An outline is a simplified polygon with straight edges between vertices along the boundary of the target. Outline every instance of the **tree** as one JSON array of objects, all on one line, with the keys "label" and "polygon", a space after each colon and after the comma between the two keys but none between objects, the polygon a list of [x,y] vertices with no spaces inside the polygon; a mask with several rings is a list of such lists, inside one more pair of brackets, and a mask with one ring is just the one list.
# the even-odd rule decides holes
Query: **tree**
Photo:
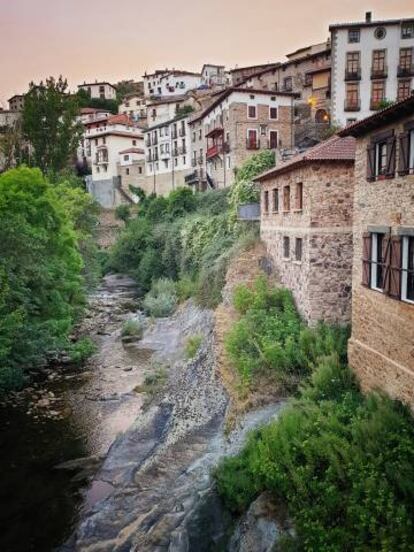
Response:
[{"label": "tree", "polygon": [[16,165],[18,165],[24,150],[21,131],[21,126],[18,121],[11,126],[6,128],[0,135],[0,170],[6,171]]},{"label": "tree", "polygon": [[81,124],[76,122],[76,116],[78,112],[78,103],[76,97],[69,94],[67,81],[60,76],[56,81],[52,76],[38,85],[31,83],[28,94],[26,94],[22,118],[23,137],[30,143],[30,155],[27,160],[29,165],[38,167],[45,173],[54,172],[58,173],[69,166],[75,155],[83,130]]},{"label": "tree", "polygon": [[114,100],[102,98],[91,98],[90,94],[85,90],[81,89],[76,93],[76,98],[80,107],[88,107],[105,110],[110,112],[114,114],[118,114],[118,100]]}]

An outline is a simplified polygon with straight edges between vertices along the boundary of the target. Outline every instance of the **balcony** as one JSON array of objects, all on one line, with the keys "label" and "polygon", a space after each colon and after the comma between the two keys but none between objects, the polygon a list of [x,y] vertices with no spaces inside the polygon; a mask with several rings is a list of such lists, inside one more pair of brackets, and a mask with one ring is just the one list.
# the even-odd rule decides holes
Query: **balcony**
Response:
[{"label": "balcony", "polygon": [[156,135],[154,135],[152,141],[152,145],[157,145],[158,143],[158,136]]},{"label": "balcony", "polygon": [[221,135],[224,134],[224,129],[221,127],[214,127],[206,133],[205,137],[208,138],[213,138]]},{"label": "balcony", "polygon": [[409,77],[414,76],[414,65],[399,65],[397,71],[397,76],[400,77]]},{"label": "balcony", "polygon": [[179,136],[181,137],[185,137],[186,134],[185,129],[186,128],[180,128],[179,132]]},{"label": "balcony", "polygon": [[257,139],[253,140],[251,139],[247,139],[246,142],[246,149],[249,150],[256,150],[260,149],[260,141]]},{"label": "balcony", "polygon": [[184,146],[182,146],[178,148],[178,151],[180,155],[185,155],[187,152],[187,148]]},{"label": "balcony", "polygon": [[357,81],[361,80],[361,68],[359,67],[357,68],[349,69],[345,69],[345,75],[344,80],[347,81]]},{"label": "balcony", "polygon": [[204,161],[204,159],[202,155],[199,155],[197,159],[199,165],[202,165]]},{"label": "balcony", "polygon": [[217,156],[221,153],[223,149],[222,144],[216,144],[206,149],[208,150],[207,151],[206,156],[207,159],[211,159]]},{"label": "balcony", "polygon": [[173,156],[176,157],[179,155],[179,151],[178,148],[173,148],[172,153]]},{"label": "balcony", "polygon": [[150,136],[148,136],[145,143],[146,146],[149,147],[151,146],[151,140]]},{"label": "balcony", "polygon": [[170,157],[170,152],[168,151],[163,151],[165,152],[160,152],[160,159],[169,159]]},{"label": "balcony", "polygon": [[360,99],[345,99],[344,106],[344,111],[353,112],[359,111],[360,109]]},{"label": "balcony", "polygon": [[383,79],[387,78],[387,74],[388,74],[386,65],[385,67],[377,68],[371,68],[371,79]]},{"label": "balcony", "polygon": [[178,136],[177,131],[176,129],[172,129],[171,134],[171,138],[173,139],[177,139]]},{"label": "balcony", "polygon": [[197,165],[197,158],[192,158],[191,161],[191,165],[192,167],[196,167]]},{"label": "balcony", "polygon": [[384,99],[375,99],[375,100],[371,98],[370,103],[370,110],[375,111],[382,109],[382,107],[384,107],[383,103],[386,101],[384,97]]}]

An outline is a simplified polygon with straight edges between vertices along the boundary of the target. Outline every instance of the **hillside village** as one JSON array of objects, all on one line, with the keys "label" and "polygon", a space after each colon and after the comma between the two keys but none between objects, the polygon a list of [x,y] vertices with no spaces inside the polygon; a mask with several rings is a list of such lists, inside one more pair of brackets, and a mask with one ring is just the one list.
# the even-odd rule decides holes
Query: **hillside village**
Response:
[{"label": "hillside village", "polygon": [[[167,403],[157,404],[157,415],[176,441],[176,435],[197,435],[186,450],[167,448],[161,463],[144,475],[138,490],[124,481],[123,464],[104,465],[104,474],[126,495],[114,494],[111,514],[104,508],[83,512],[78,531],[66,550],[109,549],[113,542],[102,528],[107,523],[126,550],[151,550],[168,540],[171,551],[192,551],[190,528],[182,538],[181,527],[187,522],[172,498],[175,492],[186,516],[195,509],[189,490],[194,484],[199,497],[205,489],[189,481],[185,453],[194,461],[199,446],[210,454],[206,429],[225,417],[225,400],[214,367],[208,385],[218,385],[204,395],[205,369],[224,357],[238,368],[237,384],[225,371],[219,376],[227,393],[236,397],[235,418],[245,414],[247,404],[266,405],[264,388],[275,385],[273,376],[266,381],[265,369],[281,363],[284,371],[281,398],[295,394],[302,417],[296,441],[302,446],[313,438],[307,422],[321,405],[319,384],[337,409],[332,417],[364,441],[360,422],[376,402],[359,396],[377,391],[402,405],[404,421],[414,410],[414,18],[378,20],[369,12],[358,22],[331,22],[328,38],[318,44],[300,45],[284,59],[260,65],[230,68],[206,62],[198,72],[176,69],[156,69],[142,75],[142,79],[112,83],[91,79],[71,94],[83,100],[75,118],[82,132],[71,166],[100,209],[101,226],[124,226],[117,242],[101,251],[107,273],[124,273],[136,280],[147,320],[139,316],[130,323],[120,316],[119,303],[98,303],[98,316],[108,316],[109,324],[126,323],[118,333],[124,346],[142,339],[142,348],[159,347],[164,356],[169,335],[196,324],[197,332],[185,343],[195,351],[187,368],[175,363]],[[236,529],[254,542],[258,521],[251,536],[251,506],[268,493],[281,492],[291,508],[303,550],[345,550],[349,527],[340,534],[340,499],[319,526],[317,506],[310,519],[301,507],[300,487],[350,461],[351,449],[333,461],[307,449],[299,460],[294,449],[280,461],[285,470],[258,469],[260,454],[283,454],[286,436],[266,429],[221,463],[214,477],[225,505],[239,521]],[[356,491],[345,522],[365,527],[348,550],[412,550],[412,542],[390,539],[381,537],[380,518],[387,505],[379,505],[371,535],[357,513],[359,498]],[[9,110],[0,109],[0,136],[19,131],[26,95],[23,91],[9,99]],[[154,515],[154,534],[145,526],[146,486],[162,504]],[[128,443],[116,440],[115,454],[140,454],[135,438],[128,434]],[[158,422],[150,413],[140,446],[149,447]],[[325,497],[343,484],[342,472],[329,488],[312,488],[313,500]],[[233,533],[234,552],[256,552],[253,545]],[[132,539],[123,523],[128,514],[138,521],[136,531],[144,540]],[[154,381],[136,386],[133,391],[160,385],[168,378],[158,366]],[[0,156],[0,173],[19,165],[17,156]],[[237,198],[242,172],[249,174],[247,200]],[[290,476],[298,483],[295,495],[279,491]],[[315,472],[305,477],[301,467],[305,457],[316,463]],[[132,283],[117,288],[110,278],[104,293],[124,293]],[[254,373],[261,391],[245,400]],[[277,332],[285,332],[282,350],[272,349]],[[216,335],[230,320],[235,323],[228,337]],[[412,482],[399,492],[408,503]],[[290,526],[282,523],[286,539],[295,539]],[[289,435],[288,420],[295,407],[280,422]],[[327,525],[337,537],[324,541]],[[178,473],[168,480],[168,461]],[[346,364],[352,376],[337,376]],[[172,299],[165,311],[156,301]],[[260,317],[276,317],[267,327]],[[265,170],[256,170],[255,163],[267,163]],[[311,427],[327,423],[323,415]],[[123,224],[113,214],[124,212]],[[315,450],[323,449],[324,443],[315,441]],[[99,362],[105,366],[105,355],[100,351]],[[401,455],[409,459],[409,444]],[[95,335],[106,336],[104,325]],[[95,541],[95,530],[102,535],[102,541]],[[234,287],[228,274],[237,274]],[[30,156],[31,143],[23,144]],[[321,379],[308,375],[314,369]],[[371,492],[378,482],[373,476]],[[218,307],[214,315],[205,314]]]}]

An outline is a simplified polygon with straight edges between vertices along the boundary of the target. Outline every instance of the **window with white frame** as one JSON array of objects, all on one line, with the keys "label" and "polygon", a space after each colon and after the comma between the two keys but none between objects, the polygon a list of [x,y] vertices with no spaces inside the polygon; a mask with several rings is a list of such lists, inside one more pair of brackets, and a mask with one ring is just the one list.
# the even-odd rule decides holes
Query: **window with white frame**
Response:
[{"label": "window with white frame", "polygon": [[379,291],[383,291],[383,279],[384,257],[383,247],[384,237],[384,233],[372,233],[371,244],[371,288]]},{"label": "window with white frame", "polygon": [[414,303],[414,236],[403,236],[402,241],[402,261],[401,292],[401,300]]}]

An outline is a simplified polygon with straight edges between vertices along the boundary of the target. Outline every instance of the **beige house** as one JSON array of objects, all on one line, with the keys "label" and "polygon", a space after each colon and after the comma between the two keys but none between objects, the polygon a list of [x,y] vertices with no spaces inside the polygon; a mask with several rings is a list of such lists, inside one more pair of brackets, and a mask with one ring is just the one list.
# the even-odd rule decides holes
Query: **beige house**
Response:
[{"label": "beige house", "polygon": [[294,94],[242,88],[229,88],[220,94],[214,95],[209,105],[195,114],[190,120],[191,134],[191,162],[193,170],[186,180],[187,184],[194,185],[199,189],[228,187],[233,183],[235,172],[250,156],[264,150],[281,150],[292,147],[292,119]]},{"label": "beige house", "polygon": [[9,106],[9,110],[12,111],[17,111],[19,112],[23,110],[24,104],[24,95],[20,94],[21,95],[18,94],[13,96],[8,100]]},{"label": "beige house", "polygon": [[393,397],[399,398],[414,408],[414,95],[357,123],[340,132],[342,136],[356,137],[355,188],[354,211],[353,217],[354,237],[352,323],[352,336],[349,343],[349,361],[364,389],[380,388]]},{"label": "beige house", "polygon": [[269,259],[281,282],[292,291],[299,312],[311,325],[321,321],[341,324],[350,322],[351,313],[352,229],[355,141],[352,137],[342,138],[335,136],[289,161],[255,178],[261,189],[261,237],[267,248]]},{"label": "beige house", "polygon": [[132,147],[119,151],[118,171],[118,175],[120,178],[120,183],[121,189],[127,199],[129,198],[136,203],[138,199],[131,189],[131,187],[144,189],[145,185],[145,152],[143,148],[133,147]]},{"label": "beige house", "polygon": [[135,93],[130,93],[124,97],[121,103],[119,104],[118,109],[119,114],[123,114],[127,116],[136,121],[146,123],[147,119],[147,110],[146,101],[142,94]]},{"label": "beige house", "polygon": [[78,90],[84,90],[92,98],[99,99],[112,100],[116,100],[116,87],[108,82],[100,82],[96,81],[93,83],[84,83],[78,86]]}]

